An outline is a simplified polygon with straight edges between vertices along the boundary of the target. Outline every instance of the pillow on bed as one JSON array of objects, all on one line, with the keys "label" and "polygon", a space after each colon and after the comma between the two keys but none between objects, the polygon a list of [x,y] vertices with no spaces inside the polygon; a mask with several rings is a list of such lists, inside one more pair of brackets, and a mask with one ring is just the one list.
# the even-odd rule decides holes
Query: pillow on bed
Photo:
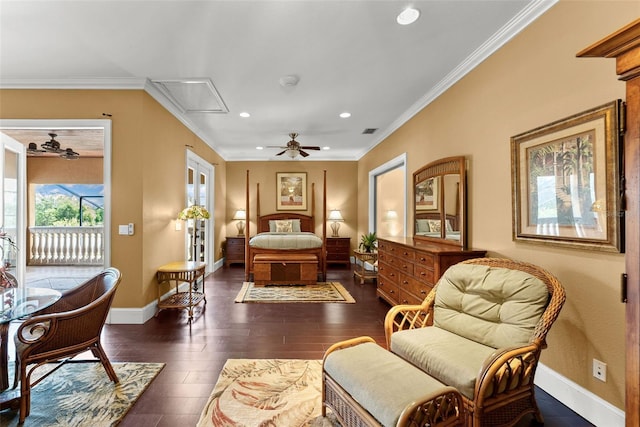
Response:
[{"label": "pillow on bed", "polygon": [[417,232],[428,232],[430,231],[428,221],[427,219],[418,219],[417,218],[416,223]]},{"label": "pillow on bed", "polygon": [[429,225],[429,231],[432,232],[440,232],[441,230],[441,224],[440,220],[427,220]]},{"label": "pillow on bed", "polygon": [[446,225],[446,231],[449,232],[450,232],[454,231],[452,226],[451,224],[451,220],[447,219],[445,223]]},{"label": "pillow on bed", "polygon": [[277,220],[275,221],[276,227],[276,232],[280,233],[283,232],[292,232],[293,230],[293,225],[291,220]]},{"label": "pillow on bed", "polygon": [[[301,232],[300,219],[293,219],[291,220],[269,220],[269,232]],[[288,228],[289,226],[286,224],[290,224],[290,228],[290,229],[286,230],[281,228]],[[278,224],[280,224],[280,229],[278,229]]]}]

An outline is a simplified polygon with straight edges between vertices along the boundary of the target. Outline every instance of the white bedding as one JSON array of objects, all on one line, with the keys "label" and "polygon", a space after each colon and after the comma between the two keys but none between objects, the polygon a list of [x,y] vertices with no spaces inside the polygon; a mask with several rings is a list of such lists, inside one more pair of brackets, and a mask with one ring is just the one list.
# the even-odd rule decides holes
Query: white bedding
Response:
[{"label": "white bedding", "polygon": [[305,249],[318,248],[322,247],[322,239],[313,233],[307,232],[300,232],[296,233],[292,232],[283,233],[273,232],[263,232],[265,233],[260,233],[250,239],[249,244],[252,247],[267,249]]}]

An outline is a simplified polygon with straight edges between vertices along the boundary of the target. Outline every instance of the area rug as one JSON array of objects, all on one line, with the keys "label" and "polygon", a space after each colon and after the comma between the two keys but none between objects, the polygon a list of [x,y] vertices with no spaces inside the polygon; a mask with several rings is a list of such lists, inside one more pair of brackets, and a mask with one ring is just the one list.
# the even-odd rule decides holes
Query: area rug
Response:
[{"label": "area rug", "polygon": [[344,286],[337,282],[319,282],[314,285],[271,285],[260,287],[255,287],[253,282],[244,282],[241,290],[235,300],[238,303],[355,303],[355,300],[344,287]]},{"label": "area rug", "polygon": [[229,359],[225,364],[198,422],[197,427],[246,426],[286,426],[315,427],[335,427],[340,425],[331,414],[324,419],[321,415],[321,378],[322,362],[317,360],[271,359]]},{"label": "area rug", "polygon": [[[118,384],[111,383],[101,363],[67,363],[40,383],[33,387],[31,393],[31,410],[22,427],[47,427],[78,426],[105,427],[117,425],[165,365],[161,363],[111,363],[120,381]],[[17,410],[6,410],[0,413],[0,425],[7,427],[18,426],[19,415]],[[33,374],[38,376],[38,370]],[[46,365],[40,369],[47,369]]]}]

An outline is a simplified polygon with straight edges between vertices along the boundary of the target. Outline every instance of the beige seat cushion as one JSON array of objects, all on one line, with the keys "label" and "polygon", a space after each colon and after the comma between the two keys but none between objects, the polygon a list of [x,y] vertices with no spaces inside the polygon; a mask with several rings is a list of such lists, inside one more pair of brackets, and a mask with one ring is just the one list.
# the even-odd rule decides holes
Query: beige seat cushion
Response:
[{"label": "beige seat cushion", "polygon": [[495,349],[452,333],[437,327],[426,327],[410,330],[398,331],[391,336],[391,351],[443,383],[457,388],[463,395],[471,399],[473,398],[476,379],[485,359],[493,353]]},{"label": "beige seat cushion", "polygon": [[490,347],[498,348],[525,345],[529,343],[535,328],[547,305],[549,296],[546,285],[539,279],[523,271],[504,268],[490,267],[482,265],[458,264],[449,268],[438,282],[434,310],[434,325],[438,327]]},{"label": "beige seat cushion", "polygon": [[374,343],[365,343],[336,351],[328,355],[325,361],[324,370],[332,378],[357,402],[384,426],[395,426],[402,411],[411,403],[420,399],[426,394],[444,387],[442,383],[430,377],[420,370]]}]

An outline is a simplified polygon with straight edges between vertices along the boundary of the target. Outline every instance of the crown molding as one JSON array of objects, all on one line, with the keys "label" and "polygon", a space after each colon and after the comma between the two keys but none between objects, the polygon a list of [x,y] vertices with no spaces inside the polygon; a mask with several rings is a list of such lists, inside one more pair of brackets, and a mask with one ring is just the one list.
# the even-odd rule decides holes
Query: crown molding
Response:
[{"label": "crown molding", "polygon": [[101,89],[124,90],[139,90],[144,89],[146,82],[146,78],[65,78],[63,79],[0,79],[0,89]]},{"label": "crown molding", "polygon": [[384,140],[466,75],[524,29],[558,2],[560,0],[535,0],[525,8],[485,42],[414,104],[379,134],[377,139],[367,148],[361,151],[358,160]]}]

